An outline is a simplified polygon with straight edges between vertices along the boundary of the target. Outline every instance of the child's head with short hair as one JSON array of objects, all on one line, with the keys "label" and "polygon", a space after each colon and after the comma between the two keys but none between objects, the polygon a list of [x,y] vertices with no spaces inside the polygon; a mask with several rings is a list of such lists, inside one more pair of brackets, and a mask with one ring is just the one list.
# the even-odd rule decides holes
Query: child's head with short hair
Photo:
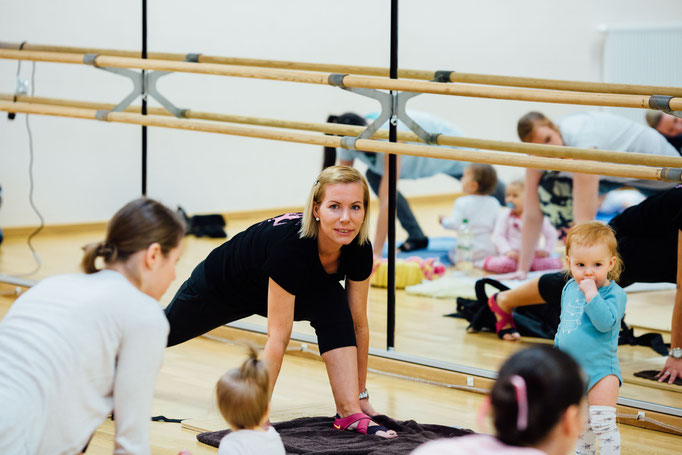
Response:
[{"label": "child's head with short hair", "polygon": [[505,202],[507,206],[511,209],[513,213],[519,216],[523,213],[523,198],[524,194],[525,180],[519,179],[507,184],[505,191]]},{"label": "child's head with short hair", "polygon": [[622,270],[623,264],[618,252],[618,244],[613,229],[604,223],[597,221],[579,223],[569,230],[565,241],[566,251],[566,257],[571,275],[579,283],[582,279],[589,278],[594,280],[599,289],[608,279],[617,281]]},{"label": "child's head with short hair", "polygon": [[493,193],[497,184],[497,177],[495,169],[491,165],[487,164],[474,163],[466,167],[461,180],[463,192],[467,194],[489,195]]},{"label": "child's head with short hair", "polygon": [[253,345],[248,344],[249,358],[239,367],[226,372],[217,382],[216,391],[218,406],[222,415],[226,421],[234,430],[249,429],[262,425],[267,417],[269,408],[269,374],[263,361],[258,360],[258,353]]},{"label": "child's head with short hair", "polygon": [[549,436],[554,434],[553,429],[560,423],[566,423],[572,429],[564,436],[564,444],[571,447],[582,430],[582,406],[585,386],[579,366],[570,356],[550,346],[539,345],[514,353],[502,366],[490,396],[494,424],[497,437],[505,444],[515,446],[534,446],[545,441]]}]

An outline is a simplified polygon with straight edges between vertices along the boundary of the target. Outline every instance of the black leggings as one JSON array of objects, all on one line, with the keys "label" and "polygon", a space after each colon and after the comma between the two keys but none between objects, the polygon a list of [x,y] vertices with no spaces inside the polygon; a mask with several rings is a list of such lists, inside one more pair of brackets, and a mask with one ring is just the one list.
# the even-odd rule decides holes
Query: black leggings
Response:
[{"label": "black leggings", "polygon": [[[262,307],[262,302],[254,302],[247,296],[218,291],[205,280],[204,261],[197,266],[188,280],[184,282],[169,305],[164,310],[170,325],[170,331],[168,339],[168,346],[173,346],[199,336],[225,324],[259,313],[253,308]],[[353,321],[348,302],[346,291],[338,281],[326,280],[323,283],[314,283],[308,291],[296,296],[294,320],[309,320],[317,335],[320,353],[341,347],[356,346],[356,341]]]}]

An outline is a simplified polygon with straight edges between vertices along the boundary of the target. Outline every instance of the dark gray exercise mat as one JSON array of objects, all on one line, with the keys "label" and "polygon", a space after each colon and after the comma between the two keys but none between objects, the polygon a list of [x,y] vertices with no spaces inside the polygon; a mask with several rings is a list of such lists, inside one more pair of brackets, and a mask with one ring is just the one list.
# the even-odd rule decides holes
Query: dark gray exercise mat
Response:
[{"label": "dark gray exercise mat", "polygon": [[[308,454],[382,455],[397,454],[408,454],[418,446],[430,440],[443,438],[456,437],[473,433],[469,430],[431,424],[420,424],[412,420],[404,421],[397,421],[383,415],[373,417],[374,421],[399,433],[398,438],[390,439],[383,439],[377,436],[359,434],[354,432],[337,430],[333,428],[333,417],[311,417],[301,418],[273,424],[283,441],[287,454],[297,455]],[[221,439],[231,430],[201,433],[196,437],[201,442],[218,448]]]}]

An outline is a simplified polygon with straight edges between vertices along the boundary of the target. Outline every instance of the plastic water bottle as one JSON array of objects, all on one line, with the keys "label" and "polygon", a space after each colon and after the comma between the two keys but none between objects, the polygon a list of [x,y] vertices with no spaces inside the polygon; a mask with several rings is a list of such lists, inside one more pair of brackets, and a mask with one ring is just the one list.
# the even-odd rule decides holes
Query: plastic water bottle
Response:
[{"label": "plastic water bottle", "polygon": [[464,218],[457,232],[456,257],[456,268],[464,273],[469,274],[473,269],[473,236],[468,223],[468,219]]}]

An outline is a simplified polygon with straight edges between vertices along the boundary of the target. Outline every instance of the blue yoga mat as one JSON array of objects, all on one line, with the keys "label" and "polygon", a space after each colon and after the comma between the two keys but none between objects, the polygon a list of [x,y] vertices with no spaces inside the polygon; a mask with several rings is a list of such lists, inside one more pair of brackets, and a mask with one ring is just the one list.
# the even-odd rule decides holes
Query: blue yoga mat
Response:
[{"label": "blue yoga mat", "polygon": [[[455,237],[430,237],[427,248],[408,252],[402,252],[398,251],[396,255],[397,258],[407,258],[413,256],[417,256],[423,258],[428,258],[435,257],[438,261],[447,266],[452,265],[448,255],[449,251],[455,247],[457,242]],[[385,243],[382,253],[382,257],[387,257],[388,253],[388,245]]]}]

